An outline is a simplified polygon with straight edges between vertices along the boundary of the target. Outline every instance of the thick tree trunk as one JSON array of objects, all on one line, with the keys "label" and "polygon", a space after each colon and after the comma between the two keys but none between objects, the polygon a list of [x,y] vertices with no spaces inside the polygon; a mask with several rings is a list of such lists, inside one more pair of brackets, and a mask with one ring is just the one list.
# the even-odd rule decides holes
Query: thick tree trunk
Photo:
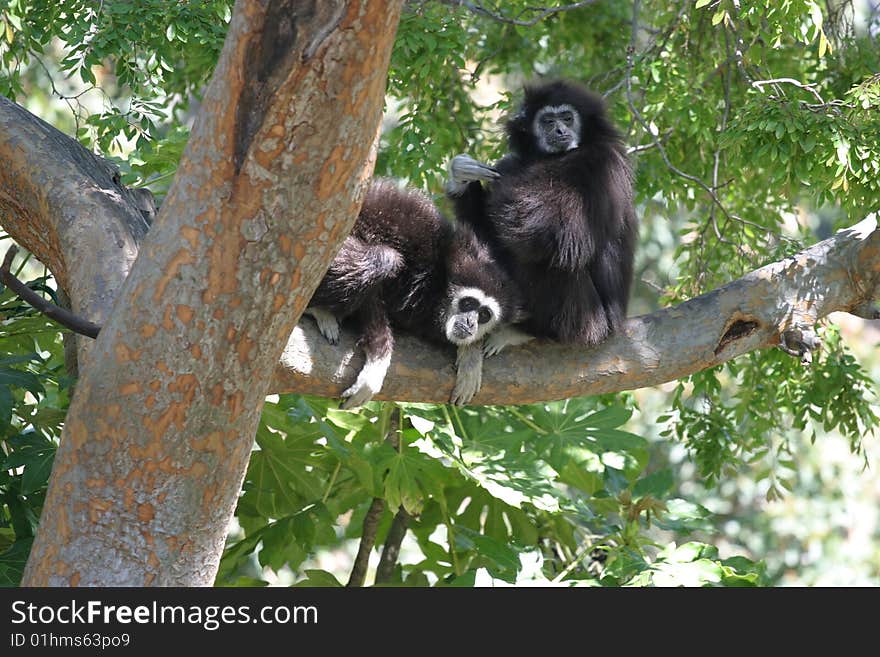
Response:
[{"label": "thick tree trunk", "polygon": [[210,585],[213,581],[275,363],[301,312],[355,218],[374,160],[374,145],[382,109],[387,68],[401,2],[288,2],[237,2],[225,45],[173,186],[119,294],[113,313],[103,326],[68,413],[40,526],[23,580],[24,585]]}]

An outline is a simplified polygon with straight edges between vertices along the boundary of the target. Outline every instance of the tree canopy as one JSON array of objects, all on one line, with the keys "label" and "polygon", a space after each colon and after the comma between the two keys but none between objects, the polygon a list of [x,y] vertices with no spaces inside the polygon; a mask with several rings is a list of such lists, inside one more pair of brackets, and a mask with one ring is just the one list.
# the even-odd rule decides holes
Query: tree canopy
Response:
[{"label": "tree canopy", "polygon": [[[717,546],[718,520],[699,500],[683,494],[669,444],[680,444],[710,489],[747,464],[769,498],[792,494],[803,440],[840,434],[860,456],[879,419],[874,377],[848,347],[837,324],[810,313],[824,283],[816,273],[817,256],[791,257],[880,209],[880,12],[852,1],[758,3],[742,0],[546,3],[431,0],[405,2],[391,53],[376,171],[431,192],[441,205],[446,162],[460,152],[490,161],[504,153],[503,116],[515,103],[522,83],[539,76],[571,77],[604,94],[635,161],[640,236],[632,316],[696,298],[773,262],[760,293],[770,300],[797,265],[806,330],[822,339],[808,366],[778,348],[761,348],[679,379],[651,397],[625,392],[526,405],[457,408],[441,404],[374,402],[355,412],[340,410],[334,399],[284,392],[264,404],[216,584],[252,585],[271,580],[313,585],[363,584],[372,552],[376,583],[472,585],[491,581],[613,585],[690,584],[750,585],[779,582],[783,568],[766,566],[760,553],[725,555]],[[177,3],[10,0],[0,12],[0,92],[110,161],[122,185],[151,190],[159,205],[195,206],[169,193],[197,117],[233,98],[206,95],[234,14],[231,1]],[[0,583],[18,584],[35,534],[74,379],[67,373],[59,328],[4,289],[0,296],[0,501]],[[864,269],[841,269],[867,300],[877,296],[876,246],[865,241]],[[58,301],[60,273],[18,262],[31,287]],[[15,212],[14,190],[0,190],[0,226]],[[357,84],[356,79],[325,79],[341,96]],[[315,271],[323,254],[314,241],[302,240]],[[307,106],[291,95],[290,118],[307,115]],[[540,368],[543,345],[528,347],[533,368]],[[311,205],[300,221],[316,223],[319,212]],[[554,367],[578,366],[561,355]],[[846,307],[849,311],[871,317],[871,309]],[[126,367],[144,368],[136,357]]]}]

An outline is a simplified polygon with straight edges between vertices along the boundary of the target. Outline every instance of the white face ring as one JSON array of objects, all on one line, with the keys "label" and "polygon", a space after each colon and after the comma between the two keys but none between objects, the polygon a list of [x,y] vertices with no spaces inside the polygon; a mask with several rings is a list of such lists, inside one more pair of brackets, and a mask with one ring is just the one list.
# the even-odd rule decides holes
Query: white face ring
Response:
[{"label": "white face ring", "polygon": [[[468,344],[481,338],[495,327],[501,320],[501,308],[496,299],[485,294],[481,288],[463,287],[456,290],[450,302],[451,310],[446,320],[444,328],[446,337],[451,343],[459,345]],[[460,314],[457,310],[460,300],[466,297],[474,297],[482,307],[488,307],[492,312],[492,319],[478,327],[473,337],[465,342],[453,338],[453,328],[456,316]]]}]

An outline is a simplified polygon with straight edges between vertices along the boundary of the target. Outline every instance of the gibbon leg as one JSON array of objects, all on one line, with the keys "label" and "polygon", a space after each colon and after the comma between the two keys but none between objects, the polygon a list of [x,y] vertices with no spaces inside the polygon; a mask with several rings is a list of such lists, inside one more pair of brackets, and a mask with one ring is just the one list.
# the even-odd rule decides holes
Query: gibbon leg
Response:
[{"label": "gibbon leg", "polygon": [[394,341],[392,332],[383,302],[380,298],[375,297],[363,305],[359,314],[362,320],[363,334],[359,342],[365,353],[366,358],[365,363],[353,385],[341,393],[344,400],[341,407],[345,409],[351,409],[367,402],[380,391],[390,364]]}]

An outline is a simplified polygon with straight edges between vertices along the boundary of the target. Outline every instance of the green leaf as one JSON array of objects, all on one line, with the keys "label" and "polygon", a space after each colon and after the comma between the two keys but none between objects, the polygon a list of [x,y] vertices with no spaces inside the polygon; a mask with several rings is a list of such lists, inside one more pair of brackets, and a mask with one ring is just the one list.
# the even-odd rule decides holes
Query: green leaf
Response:
[{"label": "green leaf", "polygon": [[0,386],[5,385],[15,387],[22,388],[36,395],[45,393],[45,389],[36,375],[31,373],[4,367],[0,367]]},{"label": "green leaf", "polygon": [[307,576],[306,578],[297,582],[294,586],[301,587],[343,587],[343,584],[332,574],[326,571],[318,569],[307,569],[305,572]]},{"label": "green leaf", "polygon": [[40,450],[28,450],[28,458],[21,481],[21,493],[24,495],[30,495],[48,486],[48,481],[52,468],[56,451],[54,446]]},{"label": "green leaf", "polygon": [[448,586],[455,587],[466,587],[471,588],[475,585],[476,577],[476,569],[470,570],[460,575],[453,577],[447,584]]},{"label": "green leaf", "polygon": [[667,509],[665,513],[651,521],[660,528],[668,531],[687,532],[702,531],[714,533],[716,531],[711,520],[711,513],[700,505],[681,499],[671,499],[666,502]]},{"label": "green leaf", "polygon": [[315,535],[315,526],[308,514],[301,513],[291,517],[285,518],[267,526],[261,535],[262,541],[262,548],[259,553],[259,561],[261,565],[269,567],[277,571],[287,565],[294,569],[298,567],[307,557],[309,547],[313,544]]},{"label": "green leaf", "polygon": [[653,584],[657,586],[702,586],[720,583],[723,575],[721,566],[716,562],[706,559],[700,559],[688,562],[661,563],[654,566],[652,576]]},{"label": "green leaf", "polygon": [[316,435],[309,425],[296,425],[286,437],[282,434],[273,432],[265,425],[261,425],[257,432],[256,442],[260,449],[253,453],[245,481],[245,498],[241,503],[253,507],[259,515],[266,517],[281,517],[297,511],[305,504],[319,500],[323,496],[324,490],[314,468],[323,466],[315,443]]},{"label": "green leaf", "polygon": [[492,575],[511,581],[515,581],[516,574],[520,569],[519,553],[508,545],[466,527],[458,527],[455,536],[455,548],[461,552],[473,550],[477,552],[478,556],[476,565],[481,565],[487,568]]},{"label": "green leaf", "polygon": [[38,354],[31,352],[32,353],[12,355],[0,358],[0,366],[6,366],[16,364],[33,362],[40,363],[44,361]]},{"label": "green leaf", "polygon": [[10,547],[0,554],[0,587],[19,587],[26,562],[29,555],[33,539],[29,537],[17,541]]},{"label": "green leaf", "polygon": [[412,514],[418,514],[428,496],[442,496],[443,485],[446,478],[445,468],[437,461],[410,448],[403,448],[398,452],[394,451],[390,458],[385,459],[383,464],[387,469],[384,486],[384,498],[392,510],[402,507]]},{"label": "green leaf", "polygon": [[0,431],[2,431],[2,426],[11,424],[13,410],[15,406],[15,400],[11,391],[7,386],[0,385]]},{"label": "green leaf", "polygon": [[633,488],[633,495],[638,497],[650,495],[656,498],[662,498],[672,490],[675,484],[673,476],[672,470],[668,469],[662,469],[638,480]]}]

